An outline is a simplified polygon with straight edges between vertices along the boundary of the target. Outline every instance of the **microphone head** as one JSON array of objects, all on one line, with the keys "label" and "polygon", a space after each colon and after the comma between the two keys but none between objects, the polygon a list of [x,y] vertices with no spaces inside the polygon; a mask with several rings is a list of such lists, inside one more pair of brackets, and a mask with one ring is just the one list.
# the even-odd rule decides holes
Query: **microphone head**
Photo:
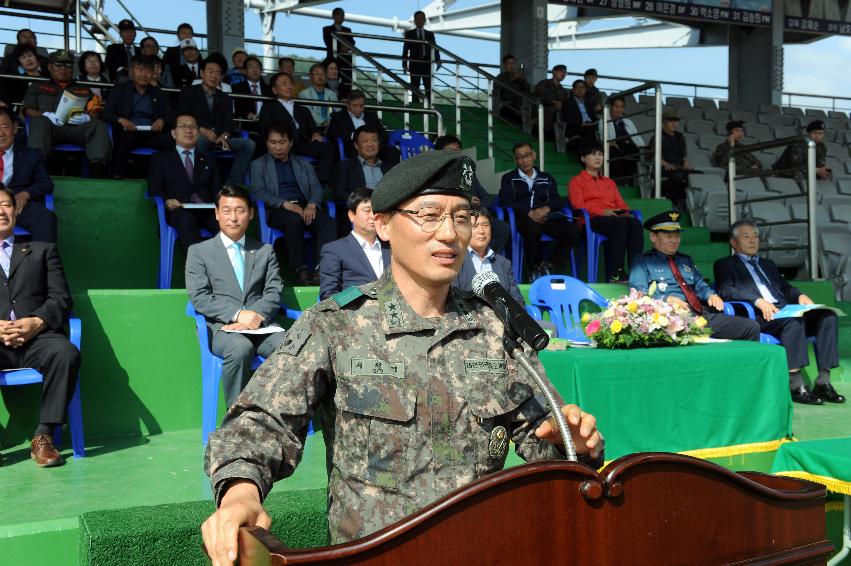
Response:
[{"label": "microphone head", "polygon": [[474,276],[472,279],[472,289],[475,295],[484,300],[484,289],[488,284],[493,283],[500,284],[499,277],[492,271],[482,271]]}]

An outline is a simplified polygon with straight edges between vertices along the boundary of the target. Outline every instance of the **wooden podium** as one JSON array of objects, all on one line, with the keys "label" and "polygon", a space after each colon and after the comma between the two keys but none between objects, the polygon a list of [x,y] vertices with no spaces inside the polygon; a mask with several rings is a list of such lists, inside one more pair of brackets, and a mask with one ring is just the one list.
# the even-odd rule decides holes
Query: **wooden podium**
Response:
[{"label": "wooden podium", "polygon": [[240,535],[240,564],[266,564],[465,565],[523,565],[562,564],[595,565],[823,564],[834,548],[825,535],[824,487],[810,482],[752,472],[735,473],[700,459],[668,453],[641,453],[623,457],[607,465],[600,473],[576,463],[550,461],[524,465],[490,475],[450,494],[405,519],[364,538],[345,544],[312,549],[290,549],[262,528],[242,528]]}]

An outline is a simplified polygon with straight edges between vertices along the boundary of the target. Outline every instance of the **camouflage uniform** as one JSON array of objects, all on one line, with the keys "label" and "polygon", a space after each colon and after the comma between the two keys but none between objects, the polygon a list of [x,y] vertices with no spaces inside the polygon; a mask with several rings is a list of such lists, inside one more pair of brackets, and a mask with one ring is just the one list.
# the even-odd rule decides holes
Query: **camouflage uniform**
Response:
[{"label": "camouflage uniform", "polygon": [[[760,160],[750,152],[738,153],[736,156],[736,164],[737,174],[741,174],[745,172],[755,172],[763,170],[763,166]],[[716,147],[710,159],[713,165],[726,169],[729,165],[729,155],[732,148],[726,139]],[[742,144],[736,142],[737,146]]]},{"label": "camouflage uniform", "polygon": [[[804,141],[787,146],[772,168],[778,172],[777,176],[787,177],[799,179],[803,179],[806,175],[806,170],[802,170],[789,172],[780,172],[782,171],[797,167],[806,167],[807,161],[807,145]],[[816,143],[816,168],[826,166],[827,153],[826,145],[822,142]]]},{"label": "camouflage uniform", "polygon": [[569,97],[569,91],[560,84],[557,84],[554,79],[550,78],[541,81],[536,85],[534,95],[539,98],[544,107],[544,119],[545,129],[548,131],[553,131],[555,122],[560,119],[561,113],[555,106],[553,102],[558,101],[565,102]]},{"label": "camouflage uniform", "polygon": [[[84,124],[56,126],[45,117],[39,116],[29,118],[28,147],[40,150],[45,158],[49,158],[54,144],[71,143],[85,147],[87,159],[92,162],[108,163],[111,146],[107,124],[95,118]],[[52,112],[56,110],[63,92],[67,91],[77,97],[86,97],[89,101],[94,94],[88,87],[75,85],[72,80],[64,89],[52,80],[48,82],[37,82],[30,85],[26,91],[23,108],[36,110],[40,112]]]},{"label": "camouflage uniform", "polygon": [[405,517],[461,486],[504,467],[509,439],[515,442],[517,454],[527,461],[558,458],[558,449],[534,436],[534,429],[547,414],[542,396],[533,394],[533,382],[506,356],[502,343],[503,326],[481,300],[452,288],[443,317],[426,319],[416,314],[401,295],[388,268],[377,282],[346,290],[309,309],[290,330],[286,340],[259,369],[227,415],[222,427],[210,436],[205,465],[218,503],[228,480],[243,477],[256,483],[264,499],[275,481],[292,474],[301,457],[309,420],[318,413],[323,424],[329,476],[329,524],[332,544],[363,537]]}]

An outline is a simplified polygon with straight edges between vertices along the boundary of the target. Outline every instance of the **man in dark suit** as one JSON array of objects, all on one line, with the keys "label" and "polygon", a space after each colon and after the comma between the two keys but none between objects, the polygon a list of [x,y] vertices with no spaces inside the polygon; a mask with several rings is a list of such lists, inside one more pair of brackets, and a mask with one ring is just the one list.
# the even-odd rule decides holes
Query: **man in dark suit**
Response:
[{"label": "man in dark suit", "polygon": [[[788,304],[812,305],[813,301],[798,289],[792,286],[781,277],[776,266],[771,260],[759,257],[759,233],[757,227],[749,220],[742,220],[733,224],[729,241],[737,254],[715,261],[714,272],[719,295],[726,301],[743,301],[756,307],[756,318],[762,332],[776,337],[786,350],[790,377],[790,388],[793,401],[800,403],[821,405],[824,401],[839,403],[845,402],[845,397],[837,393],[830,382],[830,370],[839,365],[837,338],[837,317],[833,312],[825,309],[810,310],[802,317],[774,318],[778,311]],[[815,351],[818,371],[814,387],[811,391],[805,384],[799,369],[809,364],[807,337],[816,337]]]},{"label": "man in dark suit", "polygon": [[181,246],[186,252],[191,245],[202,241],[200,233],[202,228],[212,233],[218,232],[218,227],[212,207],[206,208],[184,208],[184,204],[198,205],[206,203],[211,204],[222,185],[216,161],[197,149],[198,126],[194,116],[179,114],[176,118],[176,124],[172,134],[176,143],[176,148],[162,151],[152,156],[148,176],[148,195],[164,198],[168,223],[176,229]]},{"label": "man in dark suit", "polygon": [[17,31],[15,45],[7,45],[5,49],[2,62],[0,62],[0,73],[5,74],[17,74],[17,69],[19,64],[18,57],[11,56],[20,47],[27,46],[31,47],[41,69],[46,69],[49,62],[46,53],[46,49],[37,47],[37,36],[33,31],[27,28],[23,28]]},{"label": "man in dark suit", "polygon": [[472,235],[465,258],[458,276],[453,285],[464,291],[472,291],[472,280],[475,275],[483,271],[492,271],[497,275],[502,286],[508,291],[512,298],[521,305],[525,304],[513,275],[513,269],[510,260],[501,255],[495,253],[490,244],[492,233],[491,227],[492,219],[490,213],[486,208],[480,207],[472,209],[479,216],[474,222]]},{"label": "man in dark suit", "polygon": [[562,118],[566,124],[565,133],[568,140],[567,149],[578,149],[584,145],[596,141],[596,132],[597,126],[593,110],[587,107],[585,102],[586,86],[584,80],[575,80],[570,94],[563,104],[562,111]]},{"label": "man in dark suit", "polygon": [[176,88],[185,88],[191,86],[195,80],[201,78],[201,55],[194,40],[190,38],[181,41],[178,47],[185,63],[171,68],[172,79]]},{"label": "man in dark suit", "polygon": [[193,27],[188,23],[181,23],[177,28],[176,33],[179,44],[175,46],[168,47],[163,56],[163,62],[173,71],[184,64],[186,62],[183,56],[180,43],[187,39],[192,39],[194,35]]},{"label": "man in dark suit", "polygon": [[260,112],[258,127],[265,139],[270,124],[277,122],[285,122],[294,132],[292,150],[296,155],[313,157],[318,160],[316,172],[320,183],[327,185],[330,181],[337,151],[333,146],[323,141],[323,137],[308,108],[294,101],[294,84],[292,76],[286,73],[276,73],[270,80],[270,85],[277,100],[265,102]]},{"label": "man in dark suit", "polygon": [[362,126],[366,126],[379,134],[379,156],[381,160],[394,165],[400,162],[400,153],[398,148],[388,143],[388,135],[386,130],[377,115],[374,111],[365,110],[365,94],[359,90],[352,90],[345,101],[347,107],[333,113],[328,127],[327,134],[329,140],[336,144],[337,139],[342,140],[347,158],[354,158],[356,154],[353,139],[355,130]]},{"label": "man in dark suit", "polygon": [[[411,81],[414,91],[418,91],[422,80],[427,100],[431,100],[432,66],[432,56],[437,67],[440,67],[440,51],[431,47],[435,40],[433,32],[423,29],[426,22],[426,17],[423,11],[414,12],[414,28],[406,31],[404,35],[405,41],[403,45],[403,70],[410,73]],[[420,102],[419,95],[413,94],[413,102]]]},{"label": "man in dark suit", "polygon": [[189,248],[185,270],[186,289],[196,311],[205,316],[211,336],[211,353],[223,358],[221,381],[227,406],[232,406],[250,377],[251,362],[257,354],[268,358],[284,337],[284,332],[256,335],[242,333],[268,325],[280,309],[283,286],[274,252],[271,246],[249,238],[245,234],[254,215],[253,203],[247,190],[239,185],[224,185],[217,196],[215,214],[220,230],[219,235]]},{"label": "man in dark suit", "polygon": [[72,302],[55,243],[40,242],[17,242],[14,233],[16,218],[16,197],[12,190],[0,184],[0,276],[5,284],[0,287],[0,369],[34,368],[42,374],[43,382],[39,423],[31,443],[31,455],[39,467],[51,467],[63,464],[64,460],[54,446],[51,437],[54,427],[65,423],[68,404],[75,388],[80,362],[79,353],[63,334],[63,327],[68,317]]},{"label": "man in dark suit", "polygon": [[323,246],[320,257],[320,299],[323,300],[347,288],[373,282],[390,266],[390,248],[377,237],[372,211],[371,203],[372,189],[357,188],[349,196],[347,202],[348,211],[347,215],[352,227],[351,232],[346,236]]},{"label": "man in dark suit", "polygon": [[105,63],[109,76],[112,81],[116,82],[120,76],[126,76],[133,57],[139,54],[138,47],[134,45],[136,34],[135,26],[132,21],[128,19],[124,19],[119,22],[118,27],[122,43],[118,44],[112,44],[107,47]]},{"label": "man in dark suit", "polygon": [[326,60],[335,59],[338,64],[340,84],[337,93],[340,99],[345,98],[351,89],[352,83],[352,75],[353,63],[351,51],[347,46],[340,43],[336,44],[337,48],[335,52],[335,43],[332,33],[337,33],[342,35],[343,40],[354,46],[356,38],[344,35],[353,33],[350,28],[342,25],[345,19],[345,13],[342,8],[336,7],[332,11],[333,24],[323,27],[323,40],[326,47]]},{"label": "man in dark suit", "polygon": [[352,191],[358,188],[374,189],[385,173],[386,173],[394,166],[379,158],[379,133],[365,124],[354,131],[354,144],[355,154],[353,158],[344,160],[339,163],[336,171],[332,193],[335,202],[346,202]]},{"label": "man in dark suit", "polygon": [[231,97],[219,88],[224,70],[216,58],[210,56],[201,63],[201,84],[188,87],[181,92],[178,107],[178,114],[190,114],[195,117],[199,128],[199,136],[198,147],[200,151],[206,153],[220,148],[226,151],[232,151],[236,153],[228,178],[229,183],[244,183],[255,148],[255,141],[237,136],[232,138],[232,133],[238,131],[233,120],[233,105]]},{"label": "man in dark suit", "polygon": [[[300,285],[314,285],[319,275],[310,276],[305,258],[305,231],[310,232],[315,238],[317,252],[335,237],[334,222],[321,206],[323,190],[311,165],[305,160],[291,153],[292,140],[295,135],[287,122],[276,122],[266,128],[267,153],[251,163],[251,189],[255,198],[264,202],[268,211],[268,223],[270,227],[282,231],[284,236],[274,243],[279,262],[283,264],[284,252],[288,264],[296,273]],[[282,239],[284,250],[278,246]]]},{"label": "man in dark suit", "polygon": [[57,236],[57,223],[56,216],[44,206],[44,197],[53,192],[53,185],[40,152],[35,149],[28,148],[22,144],[14,144],[17,127],[16,119],[9,108],[0,106],[0,182],[13,191],[16,211],[16,225],[29,231],[33,240],[44,242],[55,243]]},{"label": "man in dark suit", "polygon": [[131,81],[117,84],[111,91],[105,107],[100,116],[104,120],[112,124],[113,134],[113,178],[124,178],[126,164],[131,150],[143,146],[158,150],[165,150],[174,146],[174,140],[170,133],[174,126],[174,111],[168,98],[158,87],[150,85],[153,75],[153,60],[144,56],[138,56],[133,59],[130,69]]},{"label": "man in dark suit", "polygon": [[[274,97],[271,89],[262,78],[262,63],[256,56],[250,56],[244,61],[246,80],[232,86],[233,94]],[[246,120],[255,120],[260,113],[264,101],[244,98],[234,98],[234,117]],[[258,134],[257,122],[242,122],[242,129]]]}]

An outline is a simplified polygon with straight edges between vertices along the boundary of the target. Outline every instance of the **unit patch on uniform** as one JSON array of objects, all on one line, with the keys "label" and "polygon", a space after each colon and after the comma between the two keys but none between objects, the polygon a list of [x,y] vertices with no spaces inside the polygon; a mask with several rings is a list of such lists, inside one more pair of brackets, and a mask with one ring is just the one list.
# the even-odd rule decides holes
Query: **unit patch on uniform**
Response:
[{"label": "unit patch on uniform", "polygon": [[489,457],[494,459],[503,457],[507,450],[508,438],[507,429],[503,426],[499,425],[499,426],[494,427],[490,434],[488,449],[488,453]]},{"label": "unit patch on uniform", "polygon": [[294,356],[297,356],[299,352],[310,336],[310,331],[298,329],[294,330],[292,329],[287,332],[286,337],[280,346],[280,350],[284,353]]},{"label": "unit patch on uniform", "polygon": [[351,363],[351,374],[358,376],[388,376],[400,379],[404,379],[404,364],[400,362],[390,362],[378,359],[358,358],[352,358]]},{"label": "unit patch on uniform", "polygon": [[505,359],[470,358],[464,360],[465,373],[506,373],[507,365]]}]

